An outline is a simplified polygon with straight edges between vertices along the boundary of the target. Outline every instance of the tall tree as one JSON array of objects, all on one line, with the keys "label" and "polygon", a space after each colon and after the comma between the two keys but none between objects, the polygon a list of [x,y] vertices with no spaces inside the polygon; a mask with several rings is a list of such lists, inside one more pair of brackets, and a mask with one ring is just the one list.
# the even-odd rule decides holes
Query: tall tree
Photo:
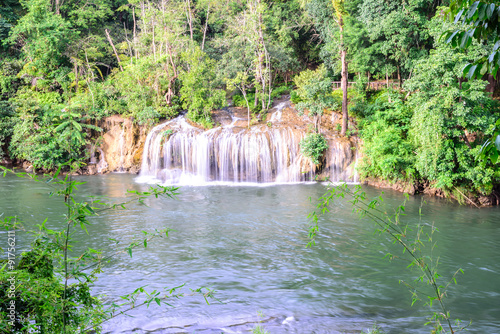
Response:
[{"label": "tall tree", "polygon": [[[331,6],[325,7],[329,4],[324,0],[302,0],[302,4],[307,6],[308,12],[315,18],[316,24],[321,31],[325,42],[323,48],[324,54],[327,54],[336,61],[340,60],[340,66],[342,97],[342,123],[341,134],[345,135],[348,129],[348,110],[347,106],[348,102],[347,96],[348,74],[348,68],[347,49],[345,41],[346,27],[345,22],[348,15],[345,5],[345,0],[331,0]],[[330,58],[330,63],[333,61]]]},{"label": "tall tree", "polygon": [[343,96],[342,99],[342,124],[341,135],[345,135],[348,128],[347,90],[348,80],[348,73],[347,52],[345,44],[345,39],[344,37],[345,33],[344,22],[347,15],[344,5],[344,0],[332,0],[332,4],[335,11],[336,21],[339,31],[340,41],[339,52],[340,50],[341,72],[341,87]]}]

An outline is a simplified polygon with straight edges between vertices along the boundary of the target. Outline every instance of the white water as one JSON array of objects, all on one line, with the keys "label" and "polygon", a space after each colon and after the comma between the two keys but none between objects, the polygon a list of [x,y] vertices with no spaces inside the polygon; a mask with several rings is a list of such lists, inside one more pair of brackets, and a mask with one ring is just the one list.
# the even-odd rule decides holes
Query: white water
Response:
[{"label": "white water", "polygon": [[[233,117],[231,124],[204,131],[192,126],[182,116],[157,126],[151,130],[147,137],[143,154],[141,171],[139,181],[146,182],[163,182],[167,184],[196,185],[211,183],[256,183],[260,184],[279,183],[295,183],[311,181],[315,179],[314,167],[310,160],[300,153],[299,143],[303,136],[301,132],[288,127],[273,126],[272,128],[262,125],[248,129],[234,126],[238,118]],[[351,149],[342,143],[332,142],[327,157],[332,162],[330,181],[354,181],[351,176],[352,171],[345,168],[353,161]],[[276,121],[280,119],[281,114],[274,119]]]},{"label": "white water", "polygon": [[286,106],[286,102],[281,102],[276,106],[276,110],[271,116],[270,122],[279,122],[281,121],[282,111],[285,106]]}]

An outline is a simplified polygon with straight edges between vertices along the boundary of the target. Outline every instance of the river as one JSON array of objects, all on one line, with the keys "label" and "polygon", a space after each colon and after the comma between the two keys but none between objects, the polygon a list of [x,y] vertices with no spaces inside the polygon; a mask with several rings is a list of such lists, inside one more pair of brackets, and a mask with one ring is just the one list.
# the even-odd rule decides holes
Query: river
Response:
[{"label": "river", "polygon": [[[411,296],[401,279],[411,283],[419,273],[406,268],[407,262],[398,259],[391,261],[383,257],[389,252],[402,256],[401,250],[391,242],[385,234],[376,233],[374,224],[353,214],[351,206],[345,201],[332,201],[330,213],[320,217],[320,228],[316,246],[307,249],[309,220],[306,215],[315,209],[316,199],[326,192],[325,184],[292,184],[264,186],[225,185],[181,188],[177,199],[147,199],[148,206],[130,205],[127,210],[111,212],[93,219],[88,234],[78,233],[74,252],[90,247],[112,252],[115,243],[108,238],[120,240],[122,246],[144,230],[167,227],[173,229],[168,238],[152,240],[146,250],[135,251],[132,258],[125,254],[115,257],[107,266],[93,288],[93,292],[106,294],[112,301],[144,284],[150,290],[184,285],[185,297],[171,300],[172,307],[139,307],[129,314],[134,317],[120,316],[105,324],[104,333],[247,333],[259,324],[271,333],[356,333],[369,329],[376,323],[387,333],[429,333],[431,328],[423,325],[432,312],[420,302],[411,307]],[[500,207],[477,209],[434,198],[416,196],[409,199],[404,220],[410,224],[434,224],[440,231],[434,236],[437,246],[432,255],[439,258],[439,273],[448,278],[460,267],[465,272],[457,276],[458,285],[450,285],[445,302],[453,318],[471,322],[469,333],[500,333]],[[10,176],[0,179],[0,212],[7,216],[17,215],[29,225],[33,226],[48,218],[47,226],[61,226],[64,209],[60,198],[48,198],[48,185]],[[77,178],[88,183],[79,186],[78,195],[105,195],[116,201],[125,200],[127,189],[146,190],[148,185],[137,183],[134,175],[127,174],[109,174]],[[200,295],[190,295],[190,290],[204,286],[214,289],[216,298],[208,306]],[[388,210],[400,204],[404,197],[399,193],[385,190],[383,207]],[[368,197],[377,196],[382,190],[364,187]],[[20,248],[27,248],[26,236],[20,235]],[[417,213],[422,205],[422,217]]]}]

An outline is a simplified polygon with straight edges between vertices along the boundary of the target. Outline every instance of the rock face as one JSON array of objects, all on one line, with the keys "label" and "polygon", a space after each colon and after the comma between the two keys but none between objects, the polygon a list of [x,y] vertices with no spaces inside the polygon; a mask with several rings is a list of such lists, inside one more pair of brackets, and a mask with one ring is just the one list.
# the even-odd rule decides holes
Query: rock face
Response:
[{"label": "rock face", "polygon": [[324,116],[321,125],[321,129],[328,141],[329,146],[320,165],[313,165],[309,159],[301,154],[299,142],[313,127],[313,120],[306,116],[300,116],[287,100],[279,103],[261,120],[252,119],[249,126],[246,108],[227,108],[215,111],[212,116],[216,127],[206,131],[182,116],[158,125],[149,131],[144,127],[134,124],[132,120],[117,116],[107,117],[99,125],[103,130],[102,135],[95,146],[89,148],[90,160],[84,173],[95,174],[110,172],[125,172],[138,173],[141,169],[141,176],[158,179],[170,183],[211,182],[299,182],[317,180],[344,181],[357,181],[357,175],[354,168],[357,156],[356,142],[336,135],[334,117]]},{"label": "rock face", "polygon": [[147,130],[144,126],[139,126],[133,123],[132,119],[126,119],[115,115],[104,119],[99,126],[103,129],[102,136],[97,142],[98,145],[93,146],[89,148],[91,157],[87,167],[89,174],[93,174],[111,172],[125,172],[138,173],[140,167],[142,152],[147,134]]},{"label": "rock face", "polygon": [[245,108],[228,108],[214,112],[213,117],[217,127],[206,131],[191,123],[182,116],[159,125],[152,129],[146,140],[142,161],[141,177],[159,180],[172,184],[197,184],[209,182],[276,182],[281,183],[311,181],[319,177],[333,181],[355,181],[354,163],[356,155],[353,145],[349,140],[327,136],[329,148],[321,165],[314,166],[309,159],[301,154],[299,143],[313,123],[307,116],[299,116],[295,110],[291,108],[288,101],[277,104],[263,120],[253,120],[253,125],[248,129],[249,123]]}]

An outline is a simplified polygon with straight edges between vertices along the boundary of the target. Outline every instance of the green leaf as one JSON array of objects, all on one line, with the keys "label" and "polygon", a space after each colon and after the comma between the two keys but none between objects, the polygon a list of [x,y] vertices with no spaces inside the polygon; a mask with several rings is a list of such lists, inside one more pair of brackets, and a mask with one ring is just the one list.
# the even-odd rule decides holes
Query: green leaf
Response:
[{"label": "green leaf", "polygon": [[455,25],[458,22],[462,15],[465,10],[465,8],[463,8],[463,9],[459,11],[455,17],[454,22]]},{"label": "green leaf", "polygon": [[460,44],[460,48],[465,49],[469,41],[470,37],[468,33],[464,32],[465,33],[462,33]]},{"label": "green leaf", "polygon": [[469,69],[467,76],[467,79],[472,79],[475,73],[475,71],[477,67],[477,65],[472,65]]},{"label": "green leaf", "polygon": [[480,73],[481,76],[485,75],[487,71],[488,67],[488,63],[486,62],[484,62],[481,68]]},{"label": "green leaf", "polygon": [[463,74],[461,75],[466,76],[468,72],[472,65],[473,64],[468,64],[463,68],[462,73]]},{"label": "green leaf", "polygon": [[495,146],[498,151],[500,151],[500,135],[497,135],[495,142]]},{"label": "green leaf", "polygon": [[454,32],[446,39],[446,43],[448,44],[453,41],[453,39],[459,32],[459,30],[458,30]]},{"label": "green leaf", "polygon": [[471,19],[474,15],[476,12],[477,8],[479,4],[479,1],[476,1],[471,5],[467,14],[467,19]]},{"label": "green leaf", "polygon": [[487,5],[486,14],[486,15],[489,20],[492,16],[494,12],[495,8],[495,4],[493,3],[488,6]]},{"label": "green leaf", "polygon": [[481,3],[479,7],[478,18],[479,20],[483,20],[485,16],[486,10],[488,6],[489,5]]},{"label": "green leaf", "polygon": [[498,65],[494,65],[492,72],[493,77],[496,79],[496,75],[499,68],[499,67]]},{"label": "green leaf", "polygon": [[499,151],[494,149],[492,150],[491,151],[490,158],[493,164],[496,164],[498,160],[499,156]]},{"label": "green leaf", "polygon": [[498,52],[494,51],[489,55],[488,60],[489,63],[494,63],[495,57],[496,55],[497,57]]}]

